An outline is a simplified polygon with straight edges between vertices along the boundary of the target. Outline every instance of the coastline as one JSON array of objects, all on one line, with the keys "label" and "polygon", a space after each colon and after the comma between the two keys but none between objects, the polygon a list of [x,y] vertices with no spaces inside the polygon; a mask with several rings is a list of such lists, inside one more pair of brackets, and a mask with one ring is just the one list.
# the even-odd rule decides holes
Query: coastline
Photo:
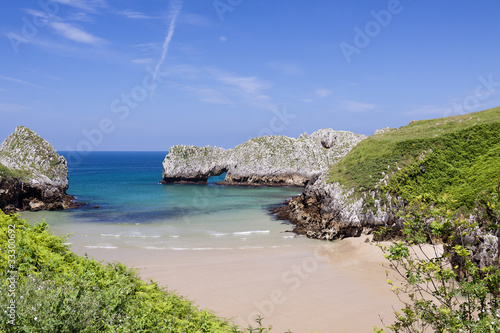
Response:
[{"label": "coastline", "polygon": [[131,249],[93,249],[71,246],[76,253],[88,255],[107,262],[119,261],[130,267],[138,269],[140,277],[154,280],[160,284],[192,300],[202,308],[209,308],[221,316],[233,319],[236,324],[245,327],[260,313],[264,318],[263,325],[273,325],[273,332],[284,332],[290,329],[293,333],[314,332],[370,332],[374,326],[382,326],[381,317],[387,325],[394,320],[393,307],[400,303],[387,284],[385,268],[380,265],[385,260],[380,249],[373,244],[365,243],[365,237],[346,239],[330,243],[319,241],[315,244],[276,249],[251,249],[199,251],[186,251]]}]

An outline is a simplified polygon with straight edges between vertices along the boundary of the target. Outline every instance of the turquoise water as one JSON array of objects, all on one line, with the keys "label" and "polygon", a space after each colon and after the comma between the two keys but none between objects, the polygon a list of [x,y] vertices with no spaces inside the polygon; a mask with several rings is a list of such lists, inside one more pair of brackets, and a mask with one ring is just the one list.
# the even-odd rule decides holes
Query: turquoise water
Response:
[{"label": "turquoise water", "polygon": [[267,213],[270,207],[300,193],[303,189],[294,187],[278,188],[274,187],[266,188],[234,187],[211,184],[205,185],[161,185],[162,168],[161,164],[167,152],[93,152],[83,158],[80,164],[69,164],[69,174],[70,186],[68,193],[76,196],[77,201],[87,203],[78,209],[54,212],[26,212],[21,215],[32,223],[45,219],[55,234],[71,234],[68,243],[85,248],[117,249],[122,248],[142,248],[156,250],[199,250],[260,248],[290,246],[299,240],[289,231],[293,227],[281,221],[276,221]]}]

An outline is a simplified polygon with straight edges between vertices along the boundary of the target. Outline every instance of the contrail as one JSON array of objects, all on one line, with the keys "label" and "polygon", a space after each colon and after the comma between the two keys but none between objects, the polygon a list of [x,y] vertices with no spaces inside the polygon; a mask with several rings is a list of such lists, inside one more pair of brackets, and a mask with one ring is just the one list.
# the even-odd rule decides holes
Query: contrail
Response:
[{"label": "contrail", "polygon": [[[171,16],[172,18],[169,27],[168,32],[163,44],[163,49],[161,57],[158,62],[155,69],[152,82],[155,82],[156,77],[160,67],[163,63],[167,53],[169,45],[174,34],[176,21],[179,14],[183,5],[182,0],[177,0],[173,3]],[[152,97],[154,93],[155,89],[155,85],[154,84],[151,92],[150,97]]]}]

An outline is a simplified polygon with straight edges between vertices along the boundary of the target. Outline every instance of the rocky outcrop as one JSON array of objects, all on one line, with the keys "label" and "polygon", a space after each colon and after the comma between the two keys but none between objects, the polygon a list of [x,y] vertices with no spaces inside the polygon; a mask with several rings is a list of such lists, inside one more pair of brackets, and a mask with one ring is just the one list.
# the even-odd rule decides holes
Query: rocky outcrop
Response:
[{"label": "rocky outcrop", "polygon": [[[398,239],[404,236],[401,232],[404,221],[397,217],[397,212],[405,209],[405,202],[400,198],[395,198],[387,193],[383,194],[379,190],[362,193],[361,197],[354,195],[354,190],[346,188],[337,183],[327,183],[328,173],[325,173],[314,182],[306,187],[302,194],[287,201],[284,206],[271,210],[279,220],[288,220],[295,225],[294,232],[312,238],[324,240],[334,240],[349,237],[358,237],[364,234],[369,234],[381,227],[385,227],[385,232],[380,234],[376,233],[373,239],[377,241],[385,241]],[[476,225],[481,225],[477,215],[471,214],[467,219],[475,228],[468,230],[457,229],[450,247],[444,250],[451,251],[452,247],[456,245],[465,246],[471,253],[471,261],[480,268],[498,264],[500,251],[499,232],[477,227]],[[463,259],[454,253],[451,258],[452,267],[463,267]],[[428,223],[434,222],[434,217],[423,222]],[[457,273],[464,274],[460,268]],[[385,176],[380,182],[386,181]]]},{"label": "rocky outcrop", "polygon": [[324,129],[309,135],[303,134],[298,138],[292,138],[284,136],[266,136],[252,139],[232,149],[225,150],[219,147],[200,147],[179,145],[171,147],[163,163],[163,183],[206,183],[210,176],[216,176],[226,173],[226,179],[220,184],[233,185],[245,185],[262,186],[287,185],[304,186],[321,175],[331,165],[339,160],[366,136],[349,132]]},{"label": "rocky outcrop", "polygon": [[393,131],[391,130],[396,130],[395,128],[387,127],[384,128],[375,130],[374,135],[382,134],[388,132]]},{"label": "rocky outcrop", "polygon": [[[324,173],[313,183],[307,186],[302,194],[289,200],[285,206],[273,211],[278,214],[278,218],[288,220],[295,224],[294,232],[313,238],[328,240],[341,239],[347,237],[357,237],[364,233],[369,233],[378,226],[390,226],[399,222],[392,212],[394,208],[401,204],[398,200],[393,199],[389,194],[385,194],[385,200],[378,200],[373,198],[380,197],[380,193],[365,193],[363,197],[359,198],[353,195],[354,190],[346,188],[337,183],[327,183],[328,174]],[[372,200],[367,200],[368,195]],[[367,202],[371,203],[369,208]]]},{"label": "rocky outcrop", "polygon": [[68,171],[66,159],[56,152],[50,143],[43,139],[34,132],[23,126],[19,126],[0,146],[0,209],[6,212],[10,212],[18,210],[57,210],[73,207],[72,197],[65,193],[69,186],[68,179]]},{"label": "rocky outcrop", "polygon": [[[478,229],[472,231],[461,237],[456,237],[453,245],[462,245],[467,247],[473,255],[471,261],[481,268],[497,264],[499,256],[500,248],[498,232],[493,233],[490,231],[483,230],[478,228]],[[458,257],[453,258],[458,261]],[[462,241],[460,244],[458,240]]]}]

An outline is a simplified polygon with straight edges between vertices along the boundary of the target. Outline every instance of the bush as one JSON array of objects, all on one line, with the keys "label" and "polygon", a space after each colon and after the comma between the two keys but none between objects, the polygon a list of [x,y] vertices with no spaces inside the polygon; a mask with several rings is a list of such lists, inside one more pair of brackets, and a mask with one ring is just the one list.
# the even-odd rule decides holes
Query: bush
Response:
[{"label": "bush", "polygon": [[[65,244],[65,238],[51,235],[45,222],[32,226],[16,216],[6,215],[0,212],[0,246],[1,250],[0,263],[0,307],[0,331],[5,332],[214,332],[240,332],[239,328],[229,321],[217,317],[209,311],[197,309],[191,302],[159,286],[153,282],[145,282],[138,278],[137,273],[119,263],[103,264],[93,259],[79,256],[71,252]],[[11,301],[15,302],[15,310],[10,311]],[[268,330],[260,327],[260,333]],[[248,327],[250,333],[256,330]]]},{"label": "bush", "polygon": [[[488,233],[490,229],[485,223],[480,229],[478,224],[470,221],[462,216],[456,217],[453,212],[444,208],[439,209],[422,204],[404,215],[404,239],[389,246],[382,246],[391,268],[403,282],[387,281],[403,303],[403,310],[395,312],[397,321],[386,328],[394,332],[484,332],[491,333],[500,331],[500,271],[497,259],[488,265],[483,265],[475,261],[470,244],[495,236]],[[375,332],[385,332],[381,328]]]}]

